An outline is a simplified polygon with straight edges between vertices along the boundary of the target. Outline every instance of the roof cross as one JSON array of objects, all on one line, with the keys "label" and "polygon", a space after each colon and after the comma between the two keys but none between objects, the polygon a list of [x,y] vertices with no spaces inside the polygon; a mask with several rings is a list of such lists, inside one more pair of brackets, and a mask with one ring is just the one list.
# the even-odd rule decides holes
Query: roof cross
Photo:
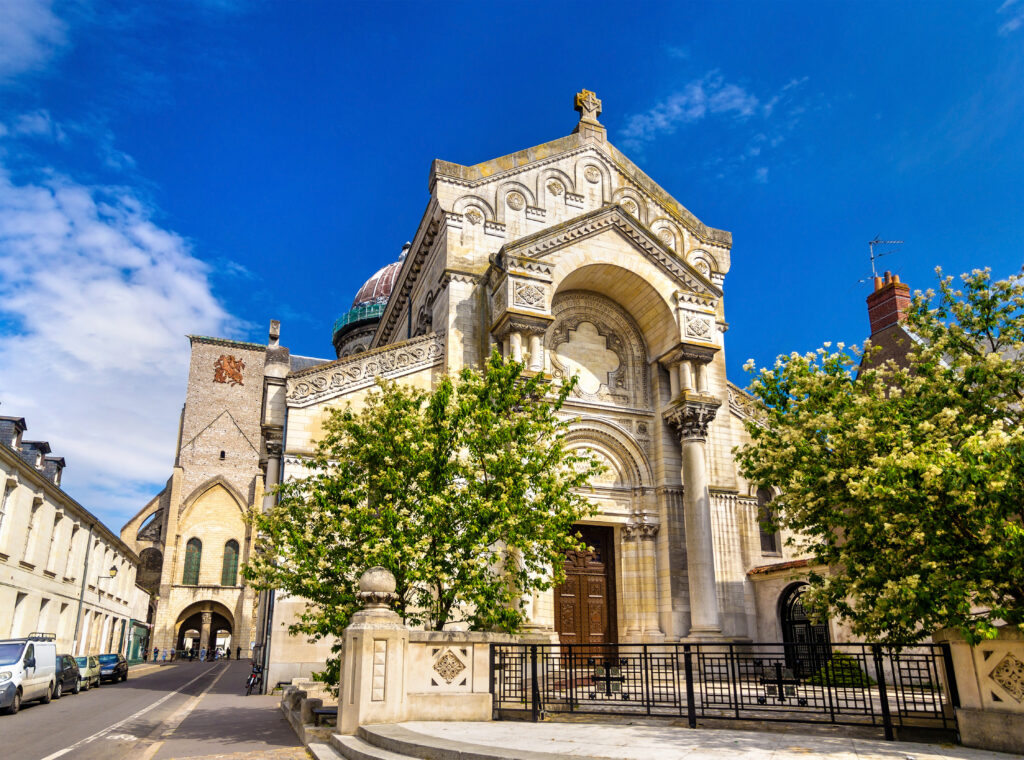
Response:
[{"label": "roof cross", "polygon": [[575,95],[574,106],[575,110],[580,113],[580,121],[594,124],[598,124],[597,118],[601,113],[602,101],[596,97],[595,92],[583,89]]}]

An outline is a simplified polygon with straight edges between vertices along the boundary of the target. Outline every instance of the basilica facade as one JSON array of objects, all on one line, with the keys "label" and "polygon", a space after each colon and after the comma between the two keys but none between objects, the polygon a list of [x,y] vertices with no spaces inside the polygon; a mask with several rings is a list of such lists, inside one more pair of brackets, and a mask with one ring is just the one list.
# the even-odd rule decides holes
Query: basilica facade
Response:
[{"label": "basilica facade", "polygon": [[430,196],[418,226],[398,259],[360,287],[352,308],[334,323],[332,362],[293,356],[279,343],[279,326],[273,322],[267,346],[196,336],[173,476],[166,490],[125,527],[122,537],[140,552],[159,550],[156,645],[177,645],[187,629],[210,641],[219,625],[246,649],[251,641],[261,646],[271,684],[321,668],[330,645],[287,636],[287,627],[301,609],[303,600],[268,594],[260,601],[227,570],[231,550],[244,563],[251,543],[243,513],[270,503],[267,494],[280,479],[302,475],[331,409],[360,403],[379,375],[429,390],[442,376],[481,364],[493,349],[556,381],[580,377],[566,407],[572,445],[589,449],[608,467],[587,492],[598,510],[580,529],[592,550],[566,557],[567,582],[527,601],[531,627],[567,642],[675,642],[685,640],[781,640],[782,609],[804,570],[779,537],[760,528],[772,494],[739,476],[732,450],[745,440],[744,422],[753,410],[752,401],[725,377],[726,285],[731,263],[732,235],[703,223],[608,142],[596,94],[585,90],[574,97],[579,122],[568,136],[470,167],[435,159],[429,171]]}]

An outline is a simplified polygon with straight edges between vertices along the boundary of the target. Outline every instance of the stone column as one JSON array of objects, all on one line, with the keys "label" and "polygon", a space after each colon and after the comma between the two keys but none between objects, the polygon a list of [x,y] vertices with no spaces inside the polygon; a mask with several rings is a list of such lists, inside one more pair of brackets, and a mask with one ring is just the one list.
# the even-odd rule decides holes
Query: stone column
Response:
[{"label": "stone column", "polygon": [[687,554],[691,619],[689,637],[694,638],[720,638],[722,630],[717,595],[710,500],[706,464],[706,440],[709,425],[714,418],[721,403],[717,398],[705,394],[684,392],[681,401],[666,413],[666,420],[679,431],[682,451],[682,479],[684,487],[684,523]]},{"label": "stone column", "polygon": [[212,623],[212,612],[208,611],[204,611],[201,615],[200,642],[200,649],[209,649]]},{"label": "stone column", "polygon": [[640,539],[638,543],[639,564],[642,594],[641,603],[643,634],[643,640],[647,643],[664,640],[664,634],[659,623],[659,617],[657,583],[657,570],[655,558],[655,543],[660,525],[644,522],[638,526]]},{"label": "stone column", "polygon": [[637,525],[633,522],[622,525],[620,532],[620,554],[622,565],[621,575],[624,587],[622,597],[625,604],[625,615],[626,629],[623,635],[626,641],[631,643],[640,641],[642,631],[641,608],[641,589],[640,568],[637,561]]},{"label": "stone column", "polygon": [[542,344],[542,335],[532,331],[529,337],[529,364],[528,369],[533,372],[542,372],[544,368]]},{"label": "stone column", "polygon": [[511,360],[518,362],[522,362],[522,333],[517,331],[512,331],[509,336],[510,342]]},{"label": "stone column", "polygon": [[668,368],[670,384],[670,398],[674,400],[678,396],[681,389],[680,384],[680,363],[676,363],[669,366]]},{"label": "stone column", "polygon": [[358,597],[364,608],[354,614],[343,634],[343,655],[339,701],[338,731],[343,734],[354,734],[360,725],[402,722],[406,717],[405,657],[409,642],[409,631],[400,616],[388,607],[396,598],[394,577],[386,568],[376,567],[365,572],[360,579]]},{"label": "stone column", "polygon": [[679,383],[682,390],[686,391],[693,390],[694,386],[693,381],[692,363],[688,360],[683,360],[680,364],[680,378]]}]

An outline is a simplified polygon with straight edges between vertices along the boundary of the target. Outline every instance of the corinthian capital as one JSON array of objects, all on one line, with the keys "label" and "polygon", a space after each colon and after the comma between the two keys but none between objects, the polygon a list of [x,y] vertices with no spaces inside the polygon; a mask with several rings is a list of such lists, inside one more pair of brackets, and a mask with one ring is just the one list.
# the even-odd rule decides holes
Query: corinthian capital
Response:
[{"label": "corinthian capital", "polygon": [[715,417],[721,402],[715,397],[705,394],[699,394],[684,392],[680,401],[664,413],[665,420],[675,428],[680,437],[681,441],[704,441],[707,437],[708,427]]}]

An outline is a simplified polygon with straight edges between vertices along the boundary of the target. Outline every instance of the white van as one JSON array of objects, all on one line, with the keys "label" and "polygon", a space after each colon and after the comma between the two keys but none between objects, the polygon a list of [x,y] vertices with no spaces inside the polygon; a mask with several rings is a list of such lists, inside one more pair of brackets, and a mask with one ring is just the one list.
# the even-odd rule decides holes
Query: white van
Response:
[{"label": "white van", "polygon": [[17,713],[22,703],[27,701],[38,700],[45,704],[51,701],[56,677],[56,634],[40,633],[31,633],[28,638],[0,640],[0,710],[10,714]]}]

